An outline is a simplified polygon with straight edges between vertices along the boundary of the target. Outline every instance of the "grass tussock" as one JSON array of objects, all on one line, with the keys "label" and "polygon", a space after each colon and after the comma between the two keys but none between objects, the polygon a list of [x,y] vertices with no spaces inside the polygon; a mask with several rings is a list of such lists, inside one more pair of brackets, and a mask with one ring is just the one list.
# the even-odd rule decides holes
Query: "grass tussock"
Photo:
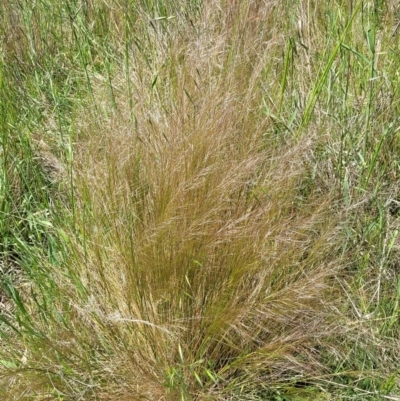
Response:
[{"label": "grass tussock", "polygon": [[[2,20],[4,57],[15,62],[14,70],[2,61],[2,93],[8,95],[2,122],[1,184],[2,263],[17,266],[12,274],[9,267],[3,269],[0,362],[0,392],[5,399],[120,400],[271,400],[396,399],[398,343],[397,227],[397,124],[394,97],[398,88],[392,44],[397,38],[380,24],[396,25],[395,9],[367,1],[329,7],[313,1],[295,3],[246,1],[160,2],[141,1],[136,4],[68,1],[64,7],[43,1],[37,9],[22,4],[17,12],[5,6]],[[13,82],[19,82],[20,98],[12,89]],[[56,50],[57,42],[73,50]],[[21,153],[27,162],[15,164]]]}]

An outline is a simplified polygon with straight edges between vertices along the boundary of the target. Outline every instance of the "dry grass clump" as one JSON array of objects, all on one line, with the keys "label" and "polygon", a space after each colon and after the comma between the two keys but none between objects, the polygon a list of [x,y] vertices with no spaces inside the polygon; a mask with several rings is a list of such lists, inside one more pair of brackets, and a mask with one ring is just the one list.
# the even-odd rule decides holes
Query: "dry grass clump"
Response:
[{"label": "dry grass clump", "polygon": [[[263,67],[278,41],[266,27],[274,11],[272,7],[246,9],[240,3],[231,5],[244,16],[229,23],[230,13],[215,14],[216,6],[206,5],[196,29],[179,21],[163,26],[167,34],[154,30],[146,47],[154,46],[152,75],[145,71],[146,57],[139,53],[131,60],[132,68],[129,73],[135,121],[131,121],[129,94],[123,72],[113,76],[116,111],[108,118],[83,122],[75,160],[79,196],[81,241],[73,244],[78,256],[71,262],[74,274],[85,288],[87,301],[73,306],[85,328],[105,344],[102,352],[108,356],[101,371],[107,390],[118,388],[119,397],[146,396],[150,399],[211,399],[260,394],[290,380],[309,380],[325,372],[320,359],[325,339],[338,329],[329,305],[335,291],[332,285],[341,260],[334,252],[340,214],[329,191],[304,192],[303,183],[308,174],[305,159],[314,147],[315,138],[280,144],[267,134],[270,122],[259,110],[264,94],[261,79]],[[69,290],[71,299],[77,297],[75,285]],[[231,46],[232,31],[240,35]],[[105,99],[100,86],[96,97]],[[184,39],[179,37],[186,28]]]}]

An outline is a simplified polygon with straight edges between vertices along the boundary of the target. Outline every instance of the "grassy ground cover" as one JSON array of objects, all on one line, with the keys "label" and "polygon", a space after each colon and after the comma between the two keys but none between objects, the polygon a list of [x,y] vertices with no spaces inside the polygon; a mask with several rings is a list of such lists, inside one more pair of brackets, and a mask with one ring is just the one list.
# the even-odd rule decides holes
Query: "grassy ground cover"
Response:
[{"label": "grassy ground cover", "polygon": [[247,400],[251,401],[352,400],[399,400],[399,316],[400,282],[398,225],[400,216],[399,171],[400,12],[394,1],[370,0],[361,1],[143,0],[64,0],[11,0],[0,4],[0,390],[1,400]]}]

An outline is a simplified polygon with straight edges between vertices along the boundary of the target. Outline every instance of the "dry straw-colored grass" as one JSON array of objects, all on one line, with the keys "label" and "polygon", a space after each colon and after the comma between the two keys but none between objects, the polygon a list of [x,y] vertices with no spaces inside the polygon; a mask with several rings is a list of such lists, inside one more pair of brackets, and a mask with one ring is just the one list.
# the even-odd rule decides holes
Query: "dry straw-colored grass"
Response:
[{"label": "dry straw-colored grass", "polygon": [[[113,77],[116,111],[100,121],[86,118],[82,125],[75,158],[81,213],[81,229],[85,239],[74,267],[89,294],[87,305],[76,305],[79,318],[99,337],[106,339],[109,355],[101,375],[108,377],[107,390],[114,379],[121,398],[134,394],[154,399],[174,399],[179,396],[201,399],[226,399],[241,388],[250,393],[260,391],[266,386],[276,386],[294,376],[308,380],[325,372],[320,359],[325,339],[337,329],[329,304],[334,295],[334,277],[340,266],[339,255],[335,253],[339,215],[330,190],[306,192],[304,181],[309,174],[306,162],[315,145],[314,135],[298,143],[291,141],[283,145],[268,135],[269,121],[260,108],[267,89],[262,85],[263,69],[283,41],[270,25],[277,12],[272,5],[257,6],[255,2],[231,2],[227,5],[206,4],[195,28],[179,19],[152,23],[146,48],[152,48],[150,72],[147,57],[137,50],[130,62],[129,80],[132,87],[134,122],[131,118],[126,78],[122,70]],[[95,97],[106,100],[106,90],[99,83]],[[108,107],[99,101],[99,109]]]}]

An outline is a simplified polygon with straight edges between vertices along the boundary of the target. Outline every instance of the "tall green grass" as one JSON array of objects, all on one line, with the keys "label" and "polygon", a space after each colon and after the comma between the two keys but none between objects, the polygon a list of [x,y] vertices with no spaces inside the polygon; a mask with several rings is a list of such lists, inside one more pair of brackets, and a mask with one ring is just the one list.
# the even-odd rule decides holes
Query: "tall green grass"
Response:
[{"label": "tall green grass", "polygon": [[393,3],[377,1],[324,2],[192,1],[67,1],[59,3],[13,1],[0,5],[1,55],[0,65],[1,129],[0,174],[0,265],[1,269],[0,354],[0,396],[6,400],[277,400],[398,399],[399,299],[400,295],[398,273],[399,163],[397,13]]}]

